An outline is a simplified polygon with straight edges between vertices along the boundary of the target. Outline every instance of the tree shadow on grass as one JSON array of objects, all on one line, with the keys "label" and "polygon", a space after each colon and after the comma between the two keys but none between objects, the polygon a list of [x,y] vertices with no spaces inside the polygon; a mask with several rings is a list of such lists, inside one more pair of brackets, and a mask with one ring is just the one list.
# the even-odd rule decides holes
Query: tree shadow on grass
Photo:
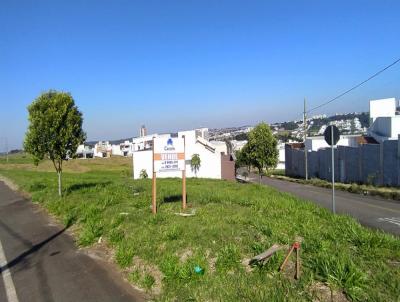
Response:
[{"label": "tree shadow on grass", "polygon": [[93,182],[79,183],[73,184],[68,187],[65,192],[67,195],[73,192],[82,190],[86,189],[95,188],[103,188],[111,184],[111,181],[108,181],[104,182]]},{"label": "tree shadow on grass", "polygon": [[175,202],[182,201],[182,195],[180,195],[176,194],[178,195],[173,195],[165,197],[164,196],[163,203],[170,203]]}]

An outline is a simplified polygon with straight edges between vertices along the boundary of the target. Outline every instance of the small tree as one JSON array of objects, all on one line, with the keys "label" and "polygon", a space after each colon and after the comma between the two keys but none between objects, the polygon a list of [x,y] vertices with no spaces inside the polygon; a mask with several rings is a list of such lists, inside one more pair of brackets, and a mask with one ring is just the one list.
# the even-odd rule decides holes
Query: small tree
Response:
[{"label": "small tree", "polygon": [[248,146],[248,144],[247,144],[243,146],[243,147],[240,151],[236,151],[235,156],[236,154],[236,160],[235,164],[236,168],[237,169],[241,167],[247,167],[248,172],[250,172],[251,161],[250,154]]},{"label": "small tree", "polygon": [[67,93],[51,90],[44,93],[34,100],[28,107],[29,117],[28,116],[29,124],[24,143],[24,147],[25,151],[33,155],[35,166],[46,157],[51,160],[58,175],[58,191],[60,197],[62,194],[62,167],[63,161],[70,157],[75,157],[78,146],[84,142],[86,135],[82,128],[83,121],[82,114],[78,109],[71,95]]},{"label": "small tree", "polygon": [[196,177],[197,177],[197,173],[200,168],[201,164],[201,162],[199,154],[193,154],[191,158],[191,163],[190,163],[192,171],[194,171]]},{"label": "small tree", "polygon": [[143,179],[147,179],[148,177],[148,175],[146,169],[142,169],[140,172],[140,178]]},{"label": "small tree", "polygon": [[264,169],[276,167],[278,160],[278,156],[277,141],[272,132],[269,126],[265,123],[259,123],[254,129],[249,132],[249,139],[245,150],[250,161],[252,166],[258,169],[259,175],[259,182],[261,183],[262,174]]}]

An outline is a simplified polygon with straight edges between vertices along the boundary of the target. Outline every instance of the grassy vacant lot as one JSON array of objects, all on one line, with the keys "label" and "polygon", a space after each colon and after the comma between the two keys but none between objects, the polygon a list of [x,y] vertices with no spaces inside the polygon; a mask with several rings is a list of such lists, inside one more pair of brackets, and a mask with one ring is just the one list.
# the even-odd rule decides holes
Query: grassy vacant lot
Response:
[{"label": "grassy vacant lot", "polygon": [[[196,209],[195,216],[184,218],[173,213],[181,211],[181,184],[179,179],[158,179],[158,193],[159,213],[156,217],[151,214],[151,180],[132,181],[129,174],[130,159],[73,160],[66,164],[67,171],[64,175],[65,194],[63,198],[57,198],[57,179],[49,164],[45,163],[36,168],[19,158],[10,164],[0,163],[0,173],[16,182],[22,190],[30,192],[33,201],[41,204],[67,224],[75,224],[78,244],[84,246],[94,245],[101,236],[115,253],[115,262],[122,268],[131,282],[145,289],[159,301],[320,301],[330,301],[332,289],[334,299],[338,301],[354,300],[367,301],[396,301],[400,299],[400,240],[390,235],[364,228],[347,216],[333,216],[327,210],[270,188],[252,184],[240,184],[223,181],[200,179],[189,179],[187,184],[188,200],[191,209]],[[293,263],[289,263],[288,272],[278,273],[278,268],[284,257],[284,251],[280,252],[264,265],[250,269],[243,262],[268,248],[275,243],[290,244],[297,236],[304,238],[301,249],[302,273],[299,282],[293,279]],[[197,264],[204,269],[204,274],[196,274],[194,268]]]}]

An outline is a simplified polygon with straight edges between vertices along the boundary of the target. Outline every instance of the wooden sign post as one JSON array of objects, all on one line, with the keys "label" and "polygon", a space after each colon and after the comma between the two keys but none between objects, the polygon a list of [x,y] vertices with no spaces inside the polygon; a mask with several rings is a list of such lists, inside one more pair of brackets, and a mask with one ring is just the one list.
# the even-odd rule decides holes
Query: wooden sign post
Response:
[{"label": "wooden sign post", "polygon": [[155,214],[157,213],[156,194],[156,174],[154,162],[155,158],[154,157],[154,146],[155,140],[153,136],[153,144],[152,149],[153,147],[152,158],[153,156],[152,163],[152,168],[153,172],[152,179],[152,213]]},{"label": "wooden sign post", "polygon": [[185,138],[184,136],[181,138],[163,137],[159,137],[153,138],[153,162],[152,164],[153,168],[152,191],[152,210],[153,214],[157,214],[156,193],[156,181],[157,173],[170,172],[182,171],[182,208],[185,209],[186,207],[186,173],[185,150]]},{"label": "wooden sign post", "polygon": [[[182,208],[185,209],[186,209],[186,163],[185,161],[184,169],[182,171]],[[185,136],[183,136],[184,152],[184,161],[186,157],[185,156]]]}]

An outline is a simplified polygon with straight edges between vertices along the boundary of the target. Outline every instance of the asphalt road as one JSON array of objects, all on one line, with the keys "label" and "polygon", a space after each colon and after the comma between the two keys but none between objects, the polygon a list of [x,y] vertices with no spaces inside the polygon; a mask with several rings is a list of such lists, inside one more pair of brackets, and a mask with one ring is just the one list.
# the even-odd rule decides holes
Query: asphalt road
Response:
[{"label": "asphalt road", "polygon": [[110,301],[144,301],[143,295],[132,288],[127,282],[123,280],[113,266],[90,257],[85,253],[77,249],[71,237],[67,234],[64,229],[52,221],[40,208],[11,190],[0,181],[0,298],[0,302],[69,301],[97,301],[101,302]]},{"label": "asphalt road", "polygon": [[[379,229],[395,235],[400,235],[400,203],[373,196],[368,196],[335,190],[336,210],[337,213],[348,214],[354,217],[363,225],[373,228]],[[262,183],[275,188],[280,191],[287,192],[320,205],[328,209],[332,209],[332,190],[309,185],[300,184],[266,177],[262,177]],[[258,176],[251,175],[249,179],[253,182],[258,182]]]}]

